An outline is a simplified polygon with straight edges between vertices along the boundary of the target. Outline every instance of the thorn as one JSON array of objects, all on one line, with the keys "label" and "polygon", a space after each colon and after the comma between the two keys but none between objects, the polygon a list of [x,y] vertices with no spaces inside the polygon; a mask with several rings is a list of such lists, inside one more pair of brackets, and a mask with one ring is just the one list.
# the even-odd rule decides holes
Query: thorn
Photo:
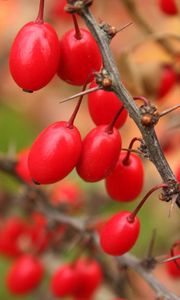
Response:
[{"label": "thorn", "polygon": [[88,89],[86,90],[78,93],[74,95],[64,99],[63,100],[59,102],[59,104],[69,101],[81,96],[91,93],[100,89],[102,88],[98,86],[90,89]]},{"label": "thorn", "polygon": [[116,30],[116,33],[118,33],[130,26],[135,24],[131,21],[131,22],[128,23],[122,27]]},{"label": "thorn", "polygon": [[160,117],[164,116],[173,111],[179,108],[180,108],[180,104],[178,104],[169,109],[165,110],[159,114]]},{"label": "thorn", "polygon": [[151,238],[149,242],[148,250],[147,254],[147,258],[151,258],[153,257],[153,253],[155,241],[156,240],[157,232],[156,228],[154,228],[152,232]]}]

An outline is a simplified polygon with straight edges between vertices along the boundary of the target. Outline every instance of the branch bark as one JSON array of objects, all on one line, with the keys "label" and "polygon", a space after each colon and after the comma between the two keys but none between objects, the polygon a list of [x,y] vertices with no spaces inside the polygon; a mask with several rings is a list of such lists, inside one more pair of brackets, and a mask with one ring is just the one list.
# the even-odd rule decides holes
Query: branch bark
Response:
[{"label": "branch bark", "polygon": [[122,256],[117,258],[117,260],[121,265],[126,266],[132,269],[144,279],[152,289],[156,292],[157,297],[161,298],[165,300],[179,300],[180,298],[174,294],[172,293],[165,287],[150,273],[143,268],[140,260],[132,255],[128,254],[126,254]]},{"label": "branch bark", "polygon": [[176,202],[179,207],[180,205],[179,201],[179,196],[178,184],[174,175],[163,153],[154,129],[153,127],[146,127],[141,124],[141,118],[140,111],[133,99],[126,89],[122,83],[120,79],[120,75],[115,62],[112,55],[109,45],[109,40],[106,34],[103,30],[98,24],[93,16],[87,7],[84,7],[78,12],[83,19],[96,40],[100,48],[103,59],[104,67],[111,78],[113,82],[112,89],[123,103],[125,107],[128,111],[130,116],[134,121],[138,127],[141,133],[147,147],[150,159],[154,164],[160,175],[162,179],[165,183],[169,184],[169,191],[170,193],[178,196]]}]

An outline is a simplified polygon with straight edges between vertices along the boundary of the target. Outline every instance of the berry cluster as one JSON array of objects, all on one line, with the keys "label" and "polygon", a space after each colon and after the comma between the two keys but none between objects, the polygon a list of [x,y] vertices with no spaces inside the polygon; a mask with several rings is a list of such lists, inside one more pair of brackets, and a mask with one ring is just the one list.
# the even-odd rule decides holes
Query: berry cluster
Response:
[{"label": "berry cluster", "polygon": [[56,73],[65,81],[75,85],[82,85],[93,79],[93,73],[100,70],[102,63],[100,51],[95,41],[90,32],[84,29],[79,29],[75,16],[73,15],[75,25],[75,29],[70,30],[59,40],[58,36],[54,28],[48,23],[44,22],[43,16],[44,10],[44,1],[40,1],[39,12],[35,21],[27,23],[23,27],[18,33],[11,48],[9,60],[10,69],[12,76],[16,82],[24,91],[31,92],[41,89],[49,83]]},{"label": "berry cluster", "polygon": [[[10,66],[11,72],[17,83],[25,90],[33,91],[44,86],[41,81],[37,89],[31,83],[42,79],[46,83],[53,77],[48,75],[49,80],[44,80],[47,74],[46,69],[42,70],[39,65],[45,66],[50,71],[49,65],[54,53],[54,49],[58,50],[56,54],[56,68],[53,68],[53,75],[57,72],[62,79],[74,85],[84,85],[83,91],[91,80],[90,88],[94,91],[88,95],[88,109],[96,127],[89,132],[82,141],[79,130],[73,124],[82,100],[82,95],[69,121],[59,121],[50,125],[41,132],[30,149],[19,154],[19,160],[16,166],[16,172],[26,183],[47,184],[54,183],[63,179],[75,168],[82,179],[88,182],[96,182],[104,179],[107,192],[112,199],[122,202],[132,201],[139,196],[143,188],[144,174],[142,161],[136,154],[131,152],[132,142],[128,151],[121,151],[122,139],[118,129],[123,126],[127,118],[127,112],[116,95],[107,89],[100,88],[96,82],[92,81],[94,72],[100,70],[102,63],[99,49],[91,35],[87,30],[79,28],[75,15],[73,13],[73,20],[75,28],[65,33],[60,42],[51,43],[52,32],[45,33],[48,26],[43,20],[44,1],[40,1],[39,13],[35,22],[28,23],[20,32],[13,43],[10,55]],[[124,211],[113,216],[107,223],[101,233],[101,244],[105,252],[114,255],[120,255],[131,249],[138,237],[140,225],[138,219],[129,212]],[[169,82],[173,82],[170,70],[167,66],[159,91],[161,97],[169,87]],[[23,85],[18,79],[18,74],[12,70],[19,70],[22,66],[24,70],[22,80],[24,80]],[[25,39],[27,48],[20,47]],[[113,241],[108,243],[111,234]],[[43,59],[48,64],[42,64]],[[55,41],[54,29],[52,34]],[[33,32],[37,33],[37,40]],[[44,33],[39,34],[39,30]],[[127,242],[120,243],[122,240]]]},{"label": "berry cluster", "polygon": [[[34,92],[46,86],[56,74],[63,80],[72,85],[83,86],[83,90],[74,111],[69,119],[52,123],[39,134],[30,148],[22,150],[18,154],[14,170],[15,175],[29,186],[58,183],[49,194],[51,205],[71,214],[76,213],[84,205],[84,195],[77,185],[71,182],[61,181],[75,169],[80,178],[87,182],[97,182],[103,180],[109,197],[118,202],[130,202],[138,198],[143,190],[144,182],[144,169],[142,160],[132,148],[135,141],[142,143],[138,151],[145,156],[146,153],[142,151],[144,140],[134,137],[128,149],[122,149],[122,139],[119,130],[126,122],[128,114],[122,103],[113,91],[111,78],[106,77],[107,81],[103,81],[104,70],[101,55],[99,48],[90,32],[84,28],[79,28],[75,13],[72,14],[74,28],[68,31],[59,39],[57,33],[49,23],[44,22],[44,1],[40,0],[38,16],[34,22],[27,23],[18,33],[12,45],[9,59],[10,71],[17,85],[27,92]],[[17,259],[9,271],[7,277],[7,285],[11,293],[18,295],[29,293],[39,285],[44,275],[44,268],[38,256],[57,242],[60,243],[67,231],[66,225],[59,225],[49,229],[49,223],[44,215],[34,213],[28,222],[19,218],[1,219],[3,225],[0,229],[0,253]],[[51,277],[50,289],[54,297],[66,297],[71,296],[75,300],[90,300],[103,280],[102,270],[98,261],[89,257],[74,259],[73,262],[61,265]],[[105,253],[115,256],[122,255],[130,250],[137,241],[140,231],[140,223],[137,214],[144,203],[151,193],[160,188],[166,189],[168,185],[164,183],[151,189],[145,196],[133,212],[124,210],[117,213],[104,223],[99,225],[100,230],[96,227],[96,231],[98,231],[100,244]],[[96,126],[82,140],[80,131],[74,124],[79,108],[89,83],[88,106],[89,113]],[[164,97],[169,91],[177,80],[176,72],[167,64],[163,70],[157,93],[158,98]],[[167,13],[173,15],[178,12],[174,1],[159,1],[162,10]],[[179,277],[178,259],[167,263],[167,271],[175,278]],[[153,115],[147,114],[141,121],[142,126],[152,126],[150,117]],[[145,103],[141,107],[142,111],[153,107]],[[64,7],[66,2],[62,1],[56,12]],[[180,183],[180,167],[175,175]],[[123,300],[121,297],[113,300]],[[178,249],[175,254],[180,254]]]},{"label": "berry cluster", "polygon": [[[55,297],[61,297],[72,296],[76,299],[90,299],[99,285],[101,284],[103,277],[101,267],[97,261],[87,257],[81,258],[70,264],[66,264],[57,269],[52,278],[51,283],[51,288],[52,292]],[[83,281],[83,286],[82,284]]]}]

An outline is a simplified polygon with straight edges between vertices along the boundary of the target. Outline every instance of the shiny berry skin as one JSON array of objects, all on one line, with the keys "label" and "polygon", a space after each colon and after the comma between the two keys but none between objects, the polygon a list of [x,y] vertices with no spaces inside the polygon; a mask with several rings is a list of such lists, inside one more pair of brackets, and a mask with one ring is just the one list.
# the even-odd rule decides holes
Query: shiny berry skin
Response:
[{"label": "shiny berry skin", "polygon": [[[180,270],[176,265],[175,261],[171,261],[169,262],[167,262],[166,265],[165,263],[167,272],[172,278],[176,279],[180,278]],[[175,255],[180,255],[180,251],[176,251]],[[180,265],[180,259],[178,259],[176,260],[179,265]]]},{"label": "shiny berry skin", "polygon": [[80,29],[81,35],[82,35],[81,39],[77,39],[75,36],[76,33],[74,29],[69,30],[71,31],[66,32],[60,41],[61,58],[58,70],[58,74],[61,79],[73,85],[83,85],[88,82],[92,81],[93,77],[93,73],[100,70],[102,62],[100,51],[95,41],[90,32],[85,29]]},{"label": "shiny berry skin", "polygon": [[28,164],[31,176],[36,183],[43,184],[48,184],[53,183],[60,180],[70,173],[77,163],[80,155],[81,149],[81,138],[80,134],[78,130],[75,126],[68,127],[68,122],[63,121],[59,121],[52,124],[43,130],[34,142],[30,151],[28,160]]},{"label": "shiny berry skin", "polygon": [[102,282],[103,276],[101,268],[98,262],[96,260],[86,257],[88,258],[81,258],[76,261],[75,267],[79,282],[76,287],[75,291],[72,296],[80,297],[80,299],[84,297],[86,299],[90,297],[92,295]]},{"label": "shiny berry skin", "polygon": [[[94,92],[93,92],[88,95],[88,108],[92,119],[96,125],[100,125],[109,124],[113,119],[118,111],[119,111],[123,104],[122,103],[119,99],[113,92],[109,92],[104,90],[99,90]],[[119,128],[123,126],[127,118],[128,114],[126,109],[124,109],[121,113],[116,122],[115,125],[116,128]],[[97,86],[95,82],[91,82],[90,88]]]},{"label": "shiny berry skin", "polygon": [[8,289],[12,294],[17,295],[23,295],[29,293],[40,284],[41,281],[44,273],[42,265],[38,259],[30,255],[24,255],[17,259],[11,267],[7,275],[6,282]]},{"label": "shiny berry skin", "polygon": [[176,82],[177,78],[177,76],[175,72],[172,68],[172,67],[168,65],[164,65],[162,69],[161,76],[157,93],[157,97],[160,98],[164,97],[172,89]]},{"label": "shiny berry skin", "polygon": [[78,279],[76,271],[74,266],[68,265],[70,264],[66,264],[62,266],[53,274],[50,285],[50,289],[51,289],[53,295],[56,297],[63,297],[71,295],[74,291],[78,283]]},{"label": "shiny berry skin", "polygon": [[30,92],[38,90],[42,88],[47,85],[56,73],[58,67],[60,55],[59,43],[57,34],[51,25],[47,23],[40,22],[30,22],[25,25],[18,33],[15,39],[11,48],[9,60],[10,71],[12,76],[17,84],[24,90]]},{"label": "shiny berry skin", "polygon": [[119,156],[121,149],[121,137],[118,130],[114,127],[111,133],[107,131],[108,125],[101,125],[91,130],[85,138],[82,143],[82,151],[76,168],[79,175],[82,178],[86,181],[93,182],[98,181],[106,177],[112,170],[114,168]]},{"label": "shiny berry skin", "polygon": [[32,180],[29,170],[28,165],[28,158],[30,149],[24,149],[18,153],[18,157],[16,166],[15,167],[15,171],[20,178],[25,182],[31,184],[33,183]]},{"label": "shiny berry skin", "polygon": [[68,182],[67,180],[62,182],[61,182],[55,186],[51,192],[50,197],[51,203],[54,205],[62,205],[69,206],[74,209],[77,209],[81,208],[82,205],[83,193],[78,184],[75,182],[69,180]]},{"label": "shiny berry skin", "polygon": [[126,152],[121,152],[120,156],[115,168],[114,169],[111,174],[107,177],[105,181],[106,185],[106,189],[109,195],[113,200],[120,201],[133,201],[141,192],[143,187],[144,179],[144,174],[143,165],[141,160],[136,154],[132,153],[130,155],[128,164],[124,164],[123,161],[125,158],[127,154]]},{"label": "shiny berry skin", "polygon": [[103,227],[100,233],[100,242],[101,246],[105,253],[115,256],[117,256],[122,255],[130,250],[134,245],[138,237],[140,229],[140,223],[137,217],[134,218],[134,221],[130,222],[127,218],[131,216],[131,213],[127,211],[123,211],[118,213],[111,217]]},{"label": "shiny berry skin", "polygon": [[178,11],[175,0],[159,0],[159,4],[160,8],[165,14],[170,15],[175,15],[179,12]]}]

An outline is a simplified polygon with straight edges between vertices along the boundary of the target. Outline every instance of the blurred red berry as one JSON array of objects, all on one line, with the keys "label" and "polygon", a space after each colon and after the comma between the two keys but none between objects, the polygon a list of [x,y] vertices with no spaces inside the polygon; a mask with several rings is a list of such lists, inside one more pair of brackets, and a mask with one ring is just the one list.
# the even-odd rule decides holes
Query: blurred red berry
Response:
[{"label": "blurred red berry", "polygon": [[159,0],[159,4],[160,8],[165,14],[170,15],[175,15],[179,12],[178,11],[176,4],[176,1],[174,0]]},{"label": "blurred red berry", "polygon": [[6,281],[7,286],[10,292],[15,295],[23,295],[32,292],[33,289],[37,287],[40,283],[42,279],[44,271],[43,272],[43,267],[39,260],[36,258],[30,255],[24,255],[15,261],[8,272],[7,276]]},{"label": "blurred red berry", "polygon": [[177,78],[177,76],[175,72],[170,65],[166,65],[162,67],[161,75],[159,85],[157,92],[157,100],[158,100],[164,97],[172,89],[176,82]]},{"label": "blurred red berry", "polygon": [[70,181],[63,181],[57,184],[52,190],[50,196],[51,203],[54,205],[61,205],[68,206],[73,209],[77,209],[81,208],[83,200],[84,194],[83,196],[83,192],[79,185],[75,182],[68,180]]}]

